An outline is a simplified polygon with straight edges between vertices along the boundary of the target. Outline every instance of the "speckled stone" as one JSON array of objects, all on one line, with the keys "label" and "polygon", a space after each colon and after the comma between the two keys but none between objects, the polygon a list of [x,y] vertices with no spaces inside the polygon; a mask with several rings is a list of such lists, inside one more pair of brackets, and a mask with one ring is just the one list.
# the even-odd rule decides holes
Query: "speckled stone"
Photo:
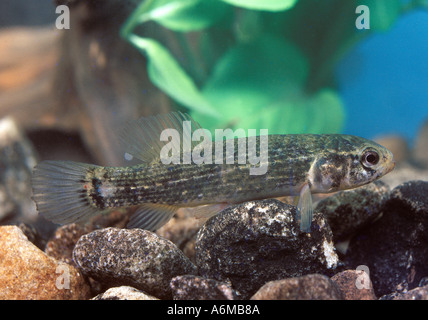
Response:
[{"label": "speckled stone", "polygon": [[383,296],[379,299],[382,300],[428,300],[428,284],[427,286],[419,287],[415,288],[404,293],[396,293],[388,295]]},{"label": "speckled stone", "polygon": [[428,191],[428,181],[411,181],[398,186],[391,191],[390,199],[384,205],[382,217],[358,233],[350,242],[348,250],[343,259],[348,266],[353,269],[360,265],[364,265],[368,267],[375,292],[377,296],[403,292],[417,288],[421,279],[428,275]]},{"label": "speckled stone", "polygon": [[365,274],[362,274],[362,271],[352,270],[345,270],[331,277],[331,280],[335,283],[342,293],[345,300],[378,300],[374,292],[372,283],[371,283],[369,275]]},{"label": "speckled stone", "polygon": [[158,298],[172,299],[171,291],[169,284],[172,278],[179,275],[196,273],[196,268],[173,243],[149,231],[140,229],[128,229],[107,228],[94,231],[81,237],[74,248],[73,259],[85,275],[92,277],[106,286],[115,286],[128,285],[134,287]]},{"label": "speckled stone", "polygon": [[38,300],[63,299],[88,299],[90,296],[90,288],[83,276],[76,268],[71,265],[58,261],[53,258],[48,256],[42,251],[30,242],[18,227],[14,226],[0,226],[0,299]]},{"label": "speckled stone", "polygon": [[186,275],[173,278],[170,284],[173,294],[174,300],[236,300],[240,298],[240,294],[235,290],[233,290],[229,284],[210,279],[192,275]]},{"label": "speckled stone", "polygon": [[332,230],[335,242],[345,239],[375,219],[381,214],[382,206],[389,197],[390,190],[388,186],[381,181],[376,181],[367,185],[355,189],[339,192],[327,198],[320,201],[316,206],[316,211],[322,212],[325,216]]},{"label": "speckled stone", "polygon": [[200,275],[221,281],[231,281],[233,287],[242,294],[244,299],[249,297],[253,294],[265,283],[269,281],[299,276],[312,273],[329,273],[337,267],[338,259],[333,244],[331,231],[322,214],[315,212],[310,233],[300,233],[299,224],[294,220],[297,208],[273,199],[268,200],[252,201],[228,208],[208,220],[201,229],[198,234],[196,242],[196,262]]},{"label": "speckled stone", "polygon": [[262,286],[251,298],[251,300],[341,300],[343,297],[340,291],[333,281],[324,275],[316,274],[312,274],[303,276],[273,281],[271,281]]},{"label": "speckled stone", "polygon": [[91,300],[160,300],[132,287],[126,286],[121,286],[119,287],[114,287],[109,289],[103,293],[99,294]]}]

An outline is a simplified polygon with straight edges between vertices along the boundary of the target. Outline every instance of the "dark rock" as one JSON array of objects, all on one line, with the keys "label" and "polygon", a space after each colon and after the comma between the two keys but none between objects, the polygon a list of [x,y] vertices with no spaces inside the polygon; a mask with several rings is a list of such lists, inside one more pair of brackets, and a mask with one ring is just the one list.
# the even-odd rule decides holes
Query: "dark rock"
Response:
[{"label": "dark rock", "polygon": [[368,267],[376,295],[381,296],[396,292],[403,292],[415,288],[423,277],[428,276],[428,222],[427,199],[428,182],[412,181],[401,185],[392,190],[390,199],[385,203],[382,217],[378,220],[363,230],[351,240],[347,254],[344,258],[344,262],[348,264],[350,268],[355,268],[360,265],[364,265]]},{"label": "dark rock", "polygon": [[107,228],[94,231],[81,237],[74,248],[73,259],[84,274],[93,278],[107,286],[129,285],[156,297],[169,299],[173,297],[169,285],[172,278],[179,275],[196,273],[196,268],[173,243],[149,231],[140,229],[128,229]]},{"label": "dark rock", "polygon": [[310,233],[300,233],[299,224],[294,220],[296,208],[274,199],[248,202],[226,209],[206,222],[199,232],[196,241],[196,261],[200,275],[221,281],[231,281],[233,287],[241,293],[244,299],[249,297],[266,282],[313,273],[331,273],[336,267],[338,260],[333,244],[331,231],[321,213],[315,213]]},{"label": "dark rock", "polygon": [[383,204],[388,198],[390,190],[388,186],[381,181],[376,181],[372,183],[356,189],[339,192],[323,200],[318,203],[315,210],[324,214],[333,233],[335,241],[339,241],[348,237],[375,219],[380,215]]},{"label": "dark rock", "polygon": [[94,297],[92,300],[159,300],[156,298],[148,295],[143,292],[132,287],[126,286],[117,287],[111,288],[104,292]]},{"label": "dark rock", "polygon": [[356,270],[346,270],[331,277],[331,279],[337,286],[342,293],[345,300],[378,300],[374,292],[372,284],[368,275]]},{"label": "dark rock", "polygon": [[173,278],[170,284],[173,294],[174,300],[236,300],[240,298],[240,295],[237,291],[233,290],[229,284],[220,282],[215,280],[192,275],[185,275]]},{"label": "dark rock", "polygon": [[407,292],[403,293],[396,293],[388,295],[386,295],[380,298],[380,300],[428,300],[428,286],[424,286],[422,287],[418,287]]},{"label": "dark rock", "polygon": [[422,181],[410,181],[403,184],[395,188],[391,193],[390,198],[388,202],[388,208],[392,209],[406,215],[411,219],[418,221],[428,222],[428,181]]},{"label": "dark rock", "polygon": [[267,283],[260,288],[251,298],[251,300],[341,300],[343,297],[339,289],[334,282],[324,275],[316,274],[312,274],[299,277],[273,281]]}]

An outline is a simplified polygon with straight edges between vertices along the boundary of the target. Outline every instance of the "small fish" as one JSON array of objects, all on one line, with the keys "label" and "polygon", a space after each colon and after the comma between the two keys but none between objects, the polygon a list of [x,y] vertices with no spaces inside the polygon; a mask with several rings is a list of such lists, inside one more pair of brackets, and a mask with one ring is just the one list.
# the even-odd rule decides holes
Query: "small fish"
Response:
[{"label": "small fish", "polygon": [[[32,183],[33,187],[33,197],[39,213],[55,223],[64,224],[84,221],[114,208],[138,206],[128,225],[154,231],[166,223],[174,214],[178,208],[188,208],[197,216],[210,216],[233,204],[252,200],[288,196],[298,196],[298,219],[301,231],[310,232],[313,211],[312,193],[327,193],[354,188],[370,183],[391,171],[395,165],[392,153],[384,147],[369,140],[351,135],[331,134],[319,135],[313,134],[271,135],[254,137],[261,154],[262,143],[267,142],[268,166],[263,174],[249,174],[256,165],[238,160],[240,143],[249,143],[249,138],[233,138],[234,154],[226,151],[227,140],[223,147],[223,162],[201,163],[167,163],[161,158],[162,150],[166,144],[159,139],[164,129],[176,129],[182,138],[172,146],[172,151],[178,151],[181,160],[188,156],[185,143],[200,126],[188,115],[176,112],[165,115],[159,115],[132,121],[125,129],[121,135],[129,153],[142,161],[139,165],[123,167],[105,167],[68,161],[43,161],[34,168]],[[191,148],[200,152],[206,145],[192,141]],[[191,123],[191,131],[186,130],[182,124],[186,121]],[[202,140],[209,139],[205,135]]]}]

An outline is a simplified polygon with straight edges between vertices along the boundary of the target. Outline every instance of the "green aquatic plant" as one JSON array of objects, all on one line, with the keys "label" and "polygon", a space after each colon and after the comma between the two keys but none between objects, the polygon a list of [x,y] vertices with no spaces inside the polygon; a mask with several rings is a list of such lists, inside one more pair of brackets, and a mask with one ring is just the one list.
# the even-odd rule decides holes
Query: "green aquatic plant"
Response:
[{"label": "green aquatic plant", "polygon": [[[387,30],[402,12],[423,2],[419,0],[403,5],[401,0],[325,0],[321,1],[311,0],[144,0],[126,21],[121,31],[122,35],[146,55],[148,63],[148,74],[151,81],[174,101],[178,109],[185,110],[206,128],[212,130],[216,128],[268,128],[270,134],[301,133],[340,133],[345,117],[344,107],[335,85],[334,68],[339,59],[353,46],[370,32]],[[176,49],[161,40],[140,36],[137,26],[155,22],[160,34],[164,31],[174,39]],[[370,9],[370,30],[358,30],[355,23],[358,16],[356,9],[362,3]]]}]

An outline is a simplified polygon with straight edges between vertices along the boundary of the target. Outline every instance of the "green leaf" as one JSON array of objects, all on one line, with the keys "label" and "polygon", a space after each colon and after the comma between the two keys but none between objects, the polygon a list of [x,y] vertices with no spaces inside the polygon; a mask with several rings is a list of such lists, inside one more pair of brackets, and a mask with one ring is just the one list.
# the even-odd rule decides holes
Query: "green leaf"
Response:
[{"label": "green leaf", "polygon": [[340,133],[342,129],[345,117],[345,115],[343,103],[338,93],[330,89],[322,89],[313,96],[306,99],[301,107],[305,109],[309,118],[307,122],[306,132],[311,133]]},{"label": "green leaf", "polygon": [[[258,112],[274,102],[283,99],[292,99],[301,89],[306,81],[309,67],[305,58],[294,45],[281,39],[267,35],[263,35],[255,41],[248,43],[242,43],[235,46],[225,53],[223,57],[219,59],[210,78],[206,82],[202,90],[203,95],[223,117],[221,120],[200,115],[197,111],[191,114],[207,128],[211,130],[217,128],[230,127],[234,124],[242,122],[244,118]],[[261,125],[266,125],[262,121]]]},{"label": "green leaf", "polygon": [[231,14],[232,14],[232,8],[226,4],[217,1],[209,0],[200,0],[192,6],[184,7],[180,10],[178,10],[172,15],[152,19],[165,27],[175,31],[186,32],[199,30],[207,28]]},{"label": "green leaf", "polygon": [[236,92],[242,91],[249,95],[260,94],[264,97],[274,95],[283,95],[287,92],[292,91],[297,87],[303,86],[307,78],[309,67],[305,57],[301,53],[298,48],[291,43],[283,39],[264,34],[254,41],[247,43],[240,43],[231,48],[217,63],[211,76],[206,83],[203,89],[204,95],[211,96],[220,94],[224,99],[225,95],[230,95],[230,98],[239,100],[243,98],[235,95]]},{"label": "green leaf", "polygon": [[269,134],[289,134],[312,133],[316,134],[327,133],[340,133],[342,129],[344,121],[344,109],[343,104],[337,92],[329,89],[323,89],[312,96],[301,95],[298,99],[274,99],[262,105],[244,106],[242,104],[236,107],[230,107],[233,111],[231,121],[219,121],[205,116],[201,116],[197,113],[193,111],[192,115],[203,127],[209,129],[214,133],[214,129],[221,128],[231,128],[235,130],[238,128],[249,129],[268,129]]},{"label": "green leaf", "polygon": [[151,80],[155,85],[166,93],[177,102],[189,108],[189,109],[214,118],[218,117],[218,113],[213,108],[210,104],[202,95],[192,80],[184,71],[167,50],[157,42],[151,39],[140,37],[132,34],[129,38],[130,42],[132,43],[148,57],[148,74]]},{"label": "green leaf", "polygon": [[165,27],[175,31],[185,32],[203,29],[208,27],[220,20],[231,13],[231,7],[221,2],[214,0],[147,0],[142,2],[125,23],[122,29],[122,35],[126,37],[134,29],[136,25],[151,21],[155,21]]},{"label": "green leaf", "polygon": [[341,101],[336,92],[325,89],[311,96],[306,95],[303,90],[307,77],[309,67],[305,57],[301,53],[293,44],[279,38],[265,35],[250,43],[239,44],[232,48],[218,61],[211,76],[202,90],[204,96],[222,116],[222,118],[214,118],[195,111],[190,114],[204,127],[212,131],[223,128],[268,129],[270,134],[339,132],[343,123],[343,107]]},{"label": "green leaf", "polygon": [[298,0],[220,0],[230,4],[239,7],[256,10],[275,11],[281,11],[289,9],[293,7]]}]

